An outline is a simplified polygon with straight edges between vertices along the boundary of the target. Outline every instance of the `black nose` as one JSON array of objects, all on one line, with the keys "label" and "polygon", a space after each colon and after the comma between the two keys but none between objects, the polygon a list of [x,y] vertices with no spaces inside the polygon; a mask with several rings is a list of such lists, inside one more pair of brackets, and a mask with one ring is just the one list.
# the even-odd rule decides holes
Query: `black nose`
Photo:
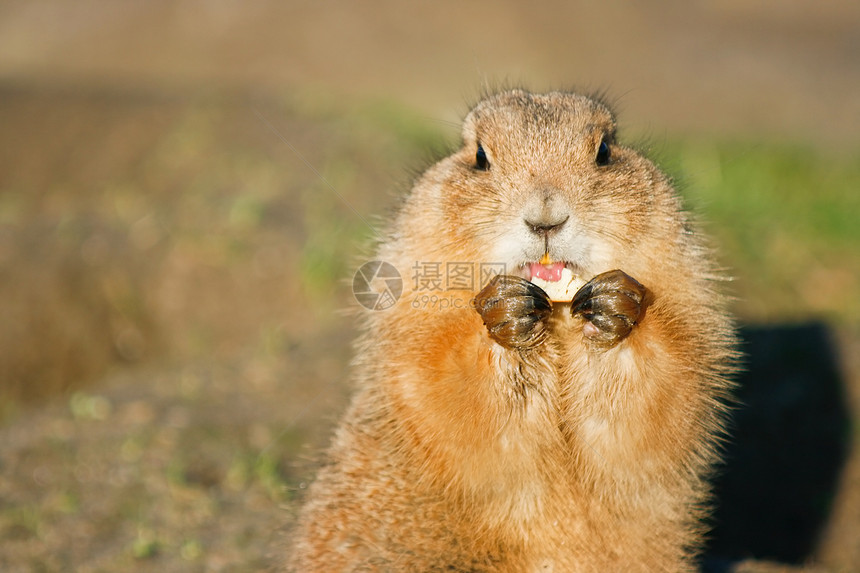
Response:
[{"label": "black nose", "polygon": [[532,233],[546,237],[562,228],[569,219],[569,215],[562,218],[550,220],[544,219],[535,221],[525,220],[525,223]]}]

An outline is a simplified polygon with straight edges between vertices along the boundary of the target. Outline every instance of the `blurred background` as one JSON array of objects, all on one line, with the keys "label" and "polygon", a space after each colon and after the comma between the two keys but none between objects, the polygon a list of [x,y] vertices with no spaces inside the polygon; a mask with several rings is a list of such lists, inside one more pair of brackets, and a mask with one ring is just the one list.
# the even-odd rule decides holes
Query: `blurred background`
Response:
[{"label": "blurred background", "polygon": [[0,0],[0,570],[14,571],[257,571],[278,563],[288,526],[331,429],[348,400],[353,273],[370,252],[373,230],[431,159],[457,143],[459,120],[484,89],[502,85],[604,91],[619,115],[620,139],[641,149],[673,175],[690,208],[700,214],[728,271],[747,356],[735,426],[716,485],[717,503],[706,571],[853,571],[860,562],[860,113],[860,3],[832,0],[545,3],[376,2],[211,0],[207,2]]}]

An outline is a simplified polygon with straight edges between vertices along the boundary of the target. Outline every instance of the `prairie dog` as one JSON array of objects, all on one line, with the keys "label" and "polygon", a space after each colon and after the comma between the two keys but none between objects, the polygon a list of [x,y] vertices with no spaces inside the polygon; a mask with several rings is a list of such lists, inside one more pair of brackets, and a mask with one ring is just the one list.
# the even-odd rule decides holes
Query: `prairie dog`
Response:
[{"label": "prairie dog", "polygon": [[[572,93],[533,94],[514,89],[486,97],[464,118],[461,148],[428,169],[417,181],[377,250],[377,259],[395,266],[404,279],[404,293],[390,309],[366,313],[355,363],[356,392],[300,515],[287,568],[296,571],[471,571],[526,572],[693,571],[708,501],[707,476],[717,457],[715,444],[722,431],[734,355],[734,328],[715,285],[720,276],[666,176],[638,153],[617,143],[615,119],[603,103]],[[565,269],[584,283],[569,302],[553,302],[531,279],[553,282]],[[452,280],[451,267],[462,271]],[[472,264],[471,284],[465,271]]]}]

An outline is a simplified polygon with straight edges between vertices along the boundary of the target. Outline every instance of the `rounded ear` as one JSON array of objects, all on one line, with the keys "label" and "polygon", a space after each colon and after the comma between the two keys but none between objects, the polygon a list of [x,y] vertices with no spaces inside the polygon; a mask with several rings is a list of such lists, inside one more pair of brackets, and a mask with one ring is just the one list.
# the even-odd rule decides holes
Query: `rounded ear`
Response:
[{"label": "rounded ear", "polygon": [[475,143],[477,139],[477,131],[476,127],[477,121],[477,109],[472,109],[464,119],[462,124],[461,135],[463,143],[467,145]]}]

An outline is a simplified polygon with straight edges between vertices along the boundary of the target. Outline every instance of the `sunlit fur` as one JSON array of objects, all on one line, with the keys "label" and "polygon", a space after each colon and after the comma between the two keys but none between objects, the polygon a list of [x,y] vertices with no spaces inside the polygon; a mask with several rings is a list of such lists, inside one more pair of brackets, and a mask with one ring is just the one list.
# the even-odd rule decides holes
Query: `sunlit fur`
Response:
[{"label": "sunlit fur", "polygon": [[[396,265],[404,279],[404,293],[393,309],[366,313],[354,365],[355,395],[308,497],[295,532],[288,568],[297,571],[594,571],[692,571],[707,511],[709,471],[715,460],[730,384],[734,334],[715,283],[719,276],[666,176],[641,155],[615,142],[615,120],[606,107],[590,98],[566,93],[535,95],[516,90],[493,95],[478,104],[464,120],[462,147],[420,176],[378,249],[377,258]],[[415,303],[427,292],[417,291],[412,277],[417,262],[504,263],[509,272],[541,258],[547,248],[552,259],[569,262],[583,278],[619,268],[649,289],[648,308],[629,336],[610,349],[590,346],[583,335],[583,319],[570,316],[569,305],[554,304],[547,339],[533,352],[506,349],[491,339],[478,313],[467,305],[479,288],[431,293],[450,301],[449,309]],[[570,217],[548,241],[528,229],[524,219]],[[599,166],[594,157],[602,140],[610,142],[610,164]],[[475,169],[477,143],[486,151],[489,169]]]}]

